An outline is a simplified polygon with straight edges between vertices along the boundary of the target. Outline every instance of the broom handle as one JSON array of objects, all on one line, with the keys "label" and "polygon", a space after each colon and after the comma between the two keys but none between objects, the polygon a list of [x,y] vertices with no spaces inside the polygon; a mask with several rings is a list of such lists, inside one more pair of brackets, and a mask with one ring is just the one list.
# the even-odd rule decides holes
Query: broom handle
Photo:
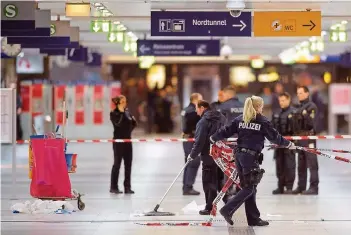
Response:
[{"label": "broom handle", "polygon": [[170,190],[173,186],[176,181],[184,170],[185,168],[191,161],[187,161],[185,165],[183,166],[181,170],[173,181],[171,185],[169,187],[166,192],[161,199],[154,209],[154,210],[156,213],[159,208],[162,202]]}]

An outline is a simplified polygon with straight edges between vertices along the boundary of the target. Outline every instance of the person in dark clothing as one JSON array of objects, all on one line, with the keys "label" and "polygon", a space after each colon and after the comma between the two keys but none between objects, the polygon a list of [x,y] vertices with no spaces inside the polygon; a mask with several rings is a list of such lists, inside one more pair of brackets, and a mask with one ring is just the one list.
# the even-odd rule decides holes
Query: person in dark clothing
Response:
[{"label": "person in dark clothing", "polygon": [[[126,194],[134,194],[134,192],[131,188],[131,181],[132,155],[132,143],[121,143],[113,142],[114,162],[111,173],[111,178],[110,193],[118,194],[123,192],[119,190],[118,184],[119,172],[122,160],[123,158],[125,167],[124,192]],[[113,137],[115,139],[130,139],[133,130],[137,124],[135,118],[131,115],[126,107],[127,105],[126,96],[121,95],[111,100],[116,104],[116,109],[110,112],[110,119],[112,123],[114,128]]]},{"label": "person in dark clothing", "polygon": [[[303,151],[298,151],[298,186],[293,192],[293,194],[316,195],[318,194],[319,177],[318,172],[318,160],[316,155],[314,154]],[[297,88],[297,96],[300,103],[297,107],[296,113],[294,111],[293,122],[293,126],[294,134],[304,136],[315,135],[315,116],[317,112],[317,108],[315,104],[309,99],[309,90],[306,86],[302,86]],[[302,140],[298,142],[299,146],[313,148],[317,145],[315,140]],[[307,168],[309,168],[310,174],[310,188],[306,191],[307,183]]]},{"label": "person in dark clothing", "polygon": [[[278,188],[272,191],[273,195],[280,194],[292,194],[292,190],[295,179],[296,164],[295,155],[293,151],[283,148],[279,148],[275,150],[274,158],[276,162],[276,173],[278,180]],[[291,105],[291,97],[289,93],[285,92],[279,95],[279,103],[281,108],[280,112],[273,115],[273,127],[278,130],[281,134],[285,136],[289,136],[293,135],[293,128],[292,121],[293,113],[295,110]],[[286,192],[284,190],[286,186]]]},{"label": "person in dark clothing", "polygon": [[201,118],[196,127],[195,136],[195,142],[187,160],[194,160],[200,155],[202,163],[202,177],[203,189],[205,194],[205,198],[206,204],[205,209],[199,212],[200,215],[209,215],[212,209],[212,204],[217,195],[218,185],[218,167],[213,159],[209,154],[210,150],[210,142],[209,137],[217,131],[225,122],[225,118],[220,112],[216,111],[210,109],[210,104],[207,102],[202,100],[198,102],[196,111]]},{"label": "person in dark clothing", "polygon": [[236,92],[234,88],[230,86],[229,86],[223,89],[223,101],[218,105],[218,109],[217,110],[221,112],[226,118],[226,124],[228,124],[235,118],[242,114],[244,105],[236,96]]},{"label": "person in dark clothing", "polygon": [[[199,120],[200,120],[200,116],[196,114],[196,106],[199,100],[202,100],[202,95],[198,93],[193,93],[190,97],[190,104],[183,110],[181,114],[182,118],[182,124],[183,134],[182,138],[194,138],[195,134],[196,126]],[[187,165],[184,171],[183,176],[183,195],[198,195],[201,193],[193,189],[196,177],[200,163],[200,158],[196,158]],[[183,146],[185,157],[185,163],[189,155],[193,146],[193,142],[183,142]]]},{"label": "person in dark clothing", "polygon": [[293,149],[296,149],[295,145],[291,142],[282,137],[265,116],[262,115],[263,105],[263,99],[257,96],[253,96],[246,99],[244,107],[243,114],[236,118],[229,124],[219,130],[209,138],[212,143],[232,136],[237,133],[238,137],[237,142],[236,165],[236,169],[238,172],[242,189],[221,208],[220,213],[230,225],[233,225],[232,217],[236,210],[245,202],[245,208],[247,220],[249,226],[266,226],[270,224],[260,218],[260,213],[257,207],[256,202],[257,185],[259,184],[263,176],[264,170],[259,167],[263,160],[263,156],[261,152],[264,147],[265,138],[278,145]]},{"label": "person in dark clothing", "polygon": [[217,110],[218,112],[219,106],[224,100],[223,94],[223,90],[220,90],[218,93],[218,97],[217,101],[214,102],[210,104],[211,111],[212,110]]},{"label": "person in dark clothing", "polygon": [[[233,86],[229,86],[223,89],[223,99],[221,104],[219,105],[217,110],[221,112],[226,118],[226,124],[232,123],[230,122],[237,117],[242,114],[244,105],[236,96],[236,91]],[[225,195],[223,199],[224,202],[226,203],[229,197],[236,194],[240,189],[239,187],[232,185],[228,190]],[[223,187],[228,178],[221,170],[220,172],[222,178],[221,185]]]}]

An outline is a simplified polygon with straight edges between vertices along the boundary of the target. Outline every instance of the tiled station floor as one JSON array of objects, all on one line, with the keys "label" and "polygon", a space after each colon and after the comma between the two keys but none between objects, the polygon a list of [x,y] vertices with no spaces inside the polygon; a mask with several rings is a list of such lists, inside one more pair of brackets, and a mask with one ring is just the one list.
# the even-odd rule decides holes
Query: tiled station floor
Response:
[{"label": "tiled station floor", "polygon": [[[243,208],[234,217],[236,224],[232,227],[228,226],[220,215],[212,227],[149,227],[134,223],[138,221],[178,222],[183,221],[207,221],[207,216],[199,216],[196,211],[189,211],[185,212],[181,209],[193,201],[200,205],[204,204],[203,193],[199,196],[182,196],[182,181],[180,177],[161,206],[164,211],[174,212],[177,216],[165,217],[135,217],[134,214],[152,210],[181,168],[184,162],[182,143],[156,142],[158,143],[135,143],[132,178],[132,185],[136,195],[110,195],[109,190],[110,173],[113,159],[111,143],[85,143],[69,144],[69,151],[78,153],[78,170],[76,174],[71,175],[72,186],[85,194],[84,199],[86,210],[64,215],[58,214],[13,214],[10,209],[11,205],[28,200],[34,200],[29,193],[29,184],[27,164],[28,145],[19,145],[17,149],[17,160],[18,164],[15,187],[12,186],[11,163],[11,157],[9,146],[2,146],[1,169],[1,235],[56,235],[60,234],[69,235],[77,234],[92,235],[135,235],[142,234],[149,235],[164,234],[173,235],[211,234],[215,235],[224,234],[242,234],[273,235],[277,234],[292,235],[351,235],[351,165],[326,158],[319,157],[320,174],[320,192],[318,196],[286,195],[274,197],[271,193],[276,186],[275,166],[272,151],[265,152],[264,166],[266,173],[259,187],[258,202],[262,217],[270,221],[270,227],[252,228],[247,226]],[[324,148],[345,149],[351,150],[351,140],[320,140],[317,145]],[[199,171],[195,188],[202,191],[201,171]],[[123,169],[121,173],[120,187],[123,187]],[[346,157],[351,155],[343,154],[337,154]]]}]

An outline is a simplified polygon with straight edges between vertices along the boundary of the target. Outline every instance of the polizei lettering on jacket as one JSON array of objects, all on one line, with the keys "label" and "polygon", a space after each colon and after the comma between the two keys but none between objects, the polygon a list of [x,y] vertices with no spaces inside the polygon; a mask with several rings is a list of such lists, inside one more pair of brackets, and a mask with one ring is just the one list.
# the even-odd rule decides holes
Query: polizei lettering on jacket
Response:
[{"label": "polizei lettering on jacket", "polygon": [[239,128],[244,129],[248,129],[260,131],[261,128],[261,124],[253,123],[248,123],[240,122],[239,124]]},{"label": "polizei lettering on jacket", "polygon": [[201,20],[193,19],[193,25],[200,26],[219,26],[221,25],[226,26],[227,24],[226,20]]}]

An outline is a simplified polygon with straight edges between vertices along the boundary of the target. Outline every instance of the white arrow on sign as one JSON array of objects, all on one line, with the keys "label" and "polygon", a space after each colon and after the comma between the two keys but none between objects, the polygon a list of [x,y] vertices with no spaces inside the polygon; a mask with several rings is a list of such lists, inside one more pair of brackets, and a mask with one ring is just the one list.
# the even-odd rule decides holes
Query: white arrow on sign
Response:
[{"label": "white arrow on sign", "polygon": [[143,44],[142,44],[139,49],[141,52],[142,53],[144,54],[145,52],[150,50],[150,48]]},{"label": "white arrow on sign", "polygon": [[100,30],[100,26],[99,26],[98,22],[95,22],[93,28],[94,32],[98,32]]},{"label": "white arrow on sign", "polygon": [[236,27],[241,27],[240,30],[241,31],[245,29],[246,28],[246,24],[241,20],[240,21],[241,24],[234,24],[231,26]]}]

